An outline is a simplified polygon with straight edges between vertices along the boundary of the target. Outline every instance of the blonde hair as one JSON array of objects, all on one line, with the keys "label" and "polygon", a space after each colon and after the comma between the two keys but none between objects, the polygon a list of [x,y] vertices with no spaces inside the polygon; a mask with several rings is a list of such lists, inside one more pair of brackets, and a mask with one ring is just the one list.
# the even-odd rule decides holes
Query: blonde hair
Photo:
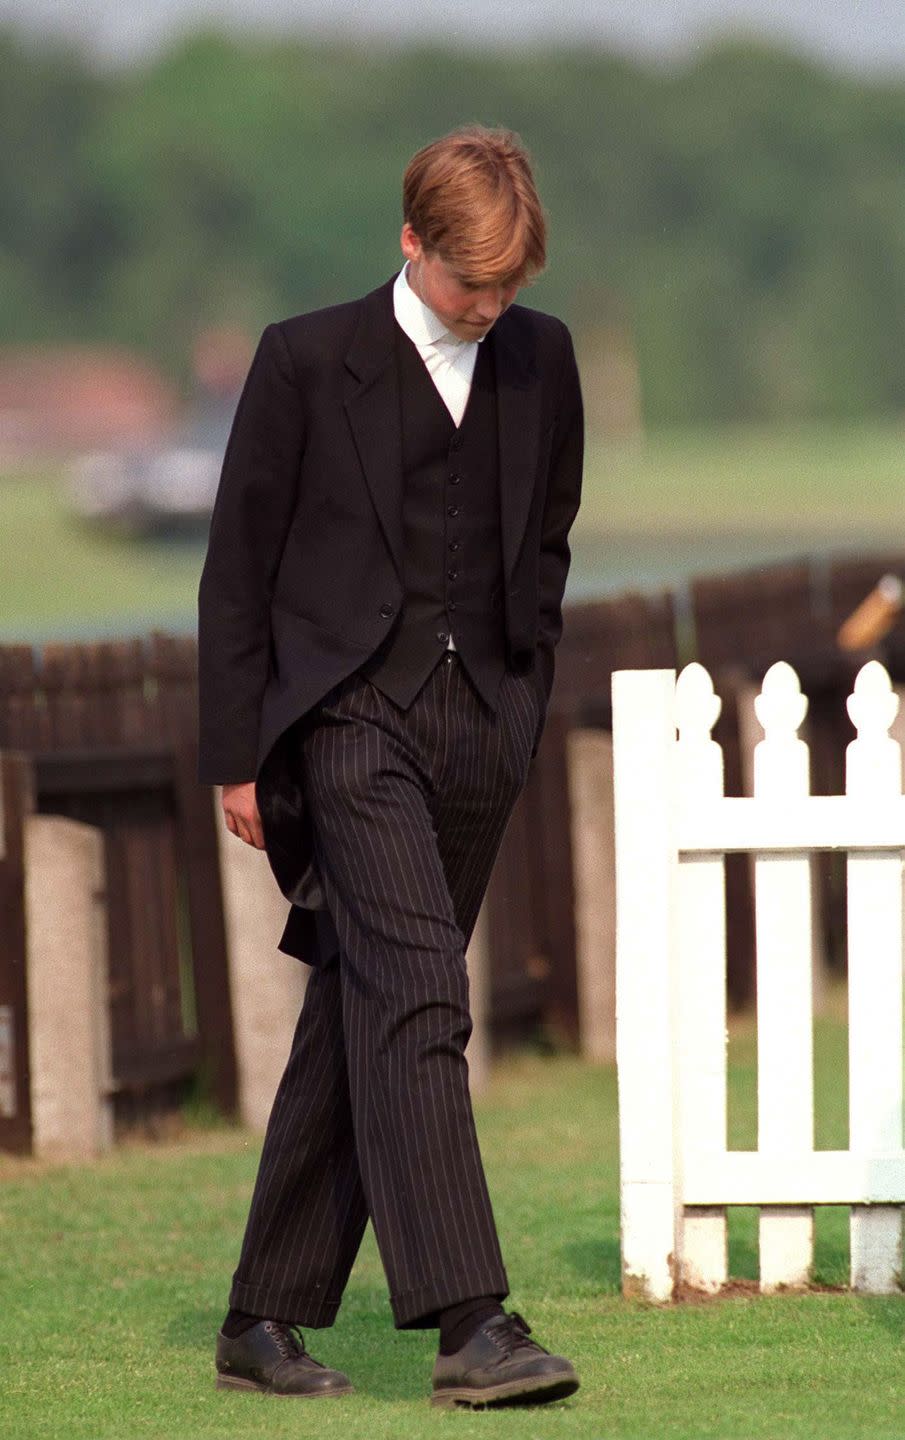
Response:
[{"label": "blonde hair", "polygon": [[538,276],[546,264],[546,220],[534,183],[529,157],[518,135],[507,129],[491,129],[477,124],[460,127],[418,151],[408,163],[403,180],[403,219],[410,224],[427,252],[436,252],[465,283],[482,284],[509,280],[523,284]]}]

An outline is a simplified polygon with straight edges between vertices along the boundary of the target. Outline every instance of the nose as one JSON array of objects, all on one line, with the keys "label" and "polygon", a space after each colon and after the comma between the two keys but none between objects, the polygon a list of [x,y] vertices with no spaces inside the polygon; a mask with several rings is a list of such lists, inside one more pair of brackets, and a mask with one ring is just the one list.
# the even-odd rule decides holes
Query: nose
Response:
[{"label": "nose", "polygon": [[480,320],[491,324],[499,316],[508,303],[504,287],[500,286],[481,292],[477,302]]}]

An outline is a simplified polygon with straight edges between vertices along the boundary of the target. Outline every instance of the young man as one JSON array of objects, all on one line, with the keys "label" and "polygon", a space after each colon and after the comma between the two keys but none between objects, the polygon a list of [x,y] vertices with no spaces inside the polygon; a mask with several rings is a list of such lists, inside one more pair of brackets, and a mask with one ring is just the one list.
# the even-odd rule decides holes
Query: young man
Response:
[{"label": "young man", "polygon": [[332,1325],[369,1215],[387,1275],[395,1327],[440,1329],[432,1399],[441,1404],[550,1400],[572,1393],[579,1384],[572,1365],[530,1340],[524,1320],[501,1309],[508,1287],[474,1129],[464,1051],[471,1027],[465,953],[504,831],[543,730],[570,556],[567,538],[580,498],[583,439],[581,394],[570,336],[560,320],[513,304],[518,288],[544,268],[546,227],[526,154],[514,134],[471,125],[416,153],[404,174],[403,271],[362,299],[266,326],[236,411],[221,478],[199,594],[200,777],[223,785],[222,804],[231,833],[263,849],[292,908],[279,948],[313,965],[289,1060],[270,1117],[243,1245],[215,1355],[219,1385],[307,1396],[346,1393],[350,1380],[311,1358],[295,1328]]}]

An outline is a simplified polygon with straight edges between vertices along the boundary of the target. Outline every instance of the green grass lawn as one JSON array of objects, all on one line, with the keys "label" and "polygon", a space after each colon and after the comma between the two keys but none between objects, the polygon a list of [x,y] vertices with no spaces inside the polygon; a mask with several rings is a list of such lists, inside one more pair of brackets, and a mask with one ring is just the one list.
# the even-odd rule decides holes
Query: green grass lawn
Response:
[{"label": "green grass lawn", "polygon": [[[510,1305],[525,1314],[541,1342],[574,1358],[583,1383],[575,1397],[543,1409],[437,1413],[427,1402],[434,1336],[394,1331],[374,1240],[369,1230],[335,1328],[305,1335],[315,1355],[351,1374],[356,1395],[318,1404],[218,1392],[213,1387],[213,1347],[244,1223],[261,1142],[241,1130],[188,1128],[176,1142],[128,1145],[95,1166],[57,1168],[8,1159],[0,1162],[0,1434],[7,1440],[117,1440],[310,1435],[376,1440],[443,1435],[522,1437],[758,1440],[818,1440],[900,1440],[905,1433],[905,1297],[864,1298],[832,1291],[763,1298],[742,1287],[723,1299],[658,1307],[620,1298],[616,1085],[612,1069],[526,1054],[500,1062],[489,1094],[477,1105],[481,1141],[512,1287]],[[818,1144],[836,1144],[847,1101],[837,1073],[845,1037],[837,1020],[818,1025],[817,1070],[823,1113]],[[747,1023],[732,1028],[732,1143],[752,1143],[754,1029]],[[815,1279],[827,1286],[844,1284],[847,1271],[847,1215],[836,1208],[819,1214]],[[756,1276],[755,1213],[741,1210],[731,1218],[732,1274]]]},{"label": "green grass lawn", "polygon": [[[896,422],[773,429],[739,427],[654,433],[641,445],[604,445],[590,438],[582,505],[573,533],[573,562],[568,594],[575,598],[631,587],[674,583],[689,576],[799,554],[905,546],[905,434]],[[152,625],[193,629],[204,542],[131,541],[92,530],[70,518],[53,468],[0,475],[0,641],[141,632]]]}]

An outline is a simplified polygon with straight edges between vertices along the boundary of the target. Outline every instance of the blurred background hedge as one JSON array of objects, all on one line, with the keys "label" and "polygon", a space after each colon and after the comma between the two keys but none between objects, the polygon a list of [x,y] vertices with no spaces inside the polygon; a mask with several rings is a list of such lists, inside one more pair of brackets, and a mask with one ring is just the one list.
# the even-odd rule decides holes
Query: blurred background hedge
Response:
[{"label": "blurred background hedge", "polygon": [[518,128],[532,151],[553,231],[548,274],[524,298],[569,320],[587,356],[620,333],[638,365],[646,426],[717,421],[767,421],[893,415],[905,406],[905,84],[853,78],[757,43],[726,42],[679,66],[654,68],[592,49],[500,53],[336,45],[195,31],[144,64],[103,70],[72,48],[29,45],[10,30],[0,32],[0,328],[4,341],[116,339],[139,348],[176,379],[186,378],[192,338],[203,325],[235,321],[256,334],[268,320],[351,297],[389,276],[397,265],[401,171],[410,153],[464,118]]}]

